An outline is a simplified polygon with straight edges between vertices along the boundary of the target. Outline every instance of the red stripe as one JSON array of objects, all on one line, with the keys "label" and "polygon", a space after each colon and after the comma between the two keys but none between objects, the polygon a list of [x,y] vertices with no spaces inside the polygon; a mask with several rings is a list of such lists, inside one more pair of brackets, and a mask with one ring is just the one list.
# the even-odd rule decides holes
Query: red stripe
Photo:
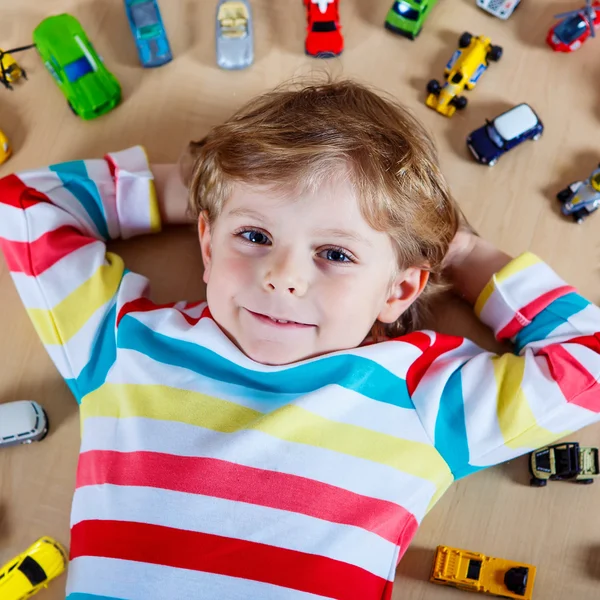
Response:
[{"label": "red stripe", "polygon": [[568,402],[585,408],[593,412],[600,413],[600,382],[563,346],[555,343],[540,350],[539,355],[546,355],[552,377],[559,386],[563,394]]},{"label": "red stripe", "polygon": [[330,522],[362,528],[396,544],[402,532],[413,523],[416,528],[416,519],[409,511],[394,503],[355,493],[336,486],[289,474],[249,467],[214,458],[175,456],[167,454],[142,451],[128,453],[112,451],[88,451],[80,455],[77,478],[77,487],[107,484],[150,487],[220,498],[259,505],[306,515]]},{"label": "red stripe", "polygon": [[0,247],[4,253],[10,272],[21,272],[30,276],[38,276],[64,257],[78,249],[96,241],[94,238],[84,235],[72,226],[62,226],[43,235],[33,242],[17,242],[0,239]]},{"label": "red stripe", "polygon": [[[435,341],[430,345],[429,349],[426,349],[423,354],[414,361],[407,371],[406,381],[409,395],[412,395],[422,379],[435,360],[445,353],[449,352],[461,346],[464,338],[436,333]],[[422,343],[423,339],[418,341]]]},{"label": "red stripe", "polygon": [[134,522],[90,520],[78,523],[72,527],[70,556],[71,561],[83,555],[134,561],[218,574],[243,579],[258,581],[342,600],[381,600],[387,584],[386,580],[358,567],[329,558],[254,542],[148,524]]},{"label": "red stripe", "polygon": [[562,343],[577,344],[582,345],[586,347],[599,354],[600,354],[600,333],[596,333],[588,336],[582,336],[568,340],[568,341]]},{"label": "red stripe", "polygon": [[[142,297],[126,303],[124,304],[119,312],[117,320],[117,326],[126,314],[136,312],[151,312],[151,311],[174,307],[175,303],[170,303],[158,305],[147,298]],[[204,317],[206,310],[198,317],[193,317],[184,312],[177,310],[177,311],[189,324],[193,326],[198,323],[198,321]]]},{"label": "red stripe", "polygon": [[559,298],[576,291],[572,286],[562,286],[543,294],[521,309],[515,316],[497,335],[497,340],[506,340],[511,339],[519,333],[525,326],[529,325],[534,318],[554,301]]},{"label": "red stripe", "polygon": [[48,203],[49,199],[42,193],[24,184],[16,175],[12,174],[0,179],[0,203],[22,209],[24,209],[42,202]]},{"label": "red stripe", "polygon": [[431,340],[430,336],[420,331],[416,331],[409,334],[398,337],[393,339],[393,341],[396,341],[409,343],[415,346],[424,352],[431,346]]}]

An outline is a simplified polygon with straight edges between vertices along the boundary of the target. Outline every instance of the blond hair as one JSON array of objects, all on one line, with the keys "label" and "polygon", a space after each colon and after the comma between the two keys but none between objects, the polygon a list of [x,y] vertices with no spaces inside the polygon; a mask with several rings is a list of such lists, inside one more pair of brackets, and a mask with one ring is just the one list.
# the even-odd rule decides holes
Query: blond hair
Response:
[{"label": "blond hair", "polygon": [[443,286],[442,261],[459,226],[460,212],[441,173],[434,144],[420,123],[400,104],[355,82],[347,80],[299,87],[287,85],[261,95],[245,105],[224,123],[213,128],[203,140],[190,143],[187,156],[188,166],[186,179],[190,190],[190,211],[196,218],[204,210],[210,224],[219,216],[235,182],[272,185],[287,189],[303,186],[314,189],[341,167],[345,167],[357,192],[363,217],[376,230],[389,233],[396,249],[399,268],[422,267],[430,272],[429,280],[419,299],[393,324],[375,323],[372,335],[395,337],[417,328],[429,301]]}]

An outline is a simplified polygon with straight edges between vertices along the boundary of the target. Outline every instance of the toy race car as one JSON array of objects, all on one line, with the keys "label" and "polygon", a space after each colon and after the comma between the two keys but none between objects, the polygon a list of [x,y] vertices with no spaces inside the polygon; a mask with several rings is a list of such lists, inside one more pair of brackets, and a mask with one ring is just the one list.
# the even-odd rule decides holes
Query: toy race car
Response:
[{"label": "toy race car", "polygon": [[5,51],[0,48],[0,83],[4,85],[7,89],[12,90],[12,84],[19,80],[22,77],[27,80],[26,71],[16,62],[12,55],[12,54],[30,49],[35,47],[34,43],[29,45],[15,48]]},{"label": "toy race car", "polygon": [[12,153],[12,149],[9,141],[7,136],[0,129],[0,165],[4,163],[10,157]]},{"label": "toy race car", "polygon": [[125,9],[131,30],[136,44],[141,65],[146,68],[162,66],[172,60],[172,55],[158,5],[156,0],[125,0]]},{"label": "toy race car", "polygon": [[254,50],[252,16],[249,0],[221,0],[217,6],[216,27],[216,45],[217,63],[219,67],[230,70],[246,68],[252,64],[254,59]]},{"label": "toy race car", "polygon": [[344,42],[341,30],[339,12],[339,0],[304,0],[305,7],[307,12],[307,32],[305,44],[305,51],[308,55],[319,58],[330,58],[342,54]]},{"label": "toy race car", "polygon": [[37,402],[21,400],[0,404],[0,448],[10,446],[30,443],[36,441],[40,441],[46,437],[49,429],[48,419],[44,410]]},{"label": "toy race car", "polygon": [[572,183],[566,188],[562,190],[557,194],[557,199],[562,203],[561,212],[566,216],[570,216],[574,219],[576,223],[580,224],[592,213],[600,208],[600,163],[598,166],[586,180]]},{"label": "toy race car", "polygon": [[445,116],[450,117],[458,110],[464,109],[467,104],[467,98],[459,95],[464,89],[471,90],[475,87],[479,79],[488,67],[490,61],[499,61],[503,51],[500,46],[492,45],[489,38],[482,36],[474,36],[466,31],[459,38],[459,49],[455,52],[445,68],[444,75],[446,80],[443,86],[435,79],[430,81],[427,85],[428,95],[426,101],[426,105]]},{"label": "toy race car", "polygon": [[396,0],[388,12],[384,26],[389,30],[393,32],[404,36],[410,39],[414,39],[418,36],[429,13],[438,0]]},{"label": "toy race car", "polygon": [[85,32],[77,20],[69,14],[61,14],[46,18],[34,29],[33,38],[43,62],[65,96],[72,111],[84,119],[92,119],[111,111],[121,100],[121,89],[118,81],[108,70],[94,49]]},{"label": "toy race car", "polygon": [[0,599],[5,600],[23,600],[33,595],[42,589],[48,587],[48,583],[64,572],[68,561],[68,553],[61,544],[49,537],[43,537],[38,540],[24,552],[8,562],[0,570]]},{"label": "toy race car", "polygon": [[430,578],[431,583],[456,587],[463,590],[484,593],[510,599],[531,600],[536,572],[536,567],[532,565],[491,557],[478,553],[445,546],[438,546],[436,552]]},{"label": "toy race car", "polygon": [[467,145],[473,156],[479,163],[490,166],[494,166],[502,155],[528,140],[539,140],[543,131],[543,125],[537,115],[528,104],[523,103],[501,114],[491,121],[486,120],[486,125],[472,132],[467,138]]},{"label": "toy race car", "polygon": [[529,467],[531,475],[530,485],[536,487],[546,486],[548,480],[570,480],[582,484],[593,484],[593,478],[600,474],[600,466],[597,448],[581,447],[576,443],[563,443],[542,448],[530,453]]},{"label": "toy race car", "polygon": [[476,0],[477,5],[484,10],[501,19],[505,20],[509,18],[520,4],[521,0]]}]

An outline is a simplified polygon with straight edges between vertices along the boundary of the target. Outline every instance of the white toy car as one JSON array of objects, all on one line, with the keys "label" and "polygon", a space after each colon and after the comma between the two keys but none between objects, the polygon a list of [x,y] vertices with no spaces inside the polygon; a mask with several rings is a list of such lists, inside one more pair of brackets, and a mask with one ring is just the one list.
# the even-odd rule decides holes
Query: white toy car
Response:
[{"label": "white toy car", "polygon": [[501,19],[505,20],[509,18],[519,5],[521,0],[476,0],[478,6],[495,16]]},{"label": "white toy car", "polygon": [[7,446],[29,443],[36,441],[40,441],[47,435],[49,427],[47,415],[42,407],[37,403],[33,401],[15,401],[2,404],[0,404],[0,448]]}]

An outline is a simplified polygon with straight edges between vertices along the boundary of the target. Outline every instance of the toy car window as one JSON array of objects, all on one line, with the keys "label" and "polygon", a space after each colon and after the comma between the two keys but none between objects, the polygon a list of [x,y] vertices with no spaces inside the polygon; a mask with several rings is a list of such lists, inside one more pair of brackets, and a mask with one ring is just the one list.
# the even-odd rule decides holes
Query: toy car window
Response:
[{"label": "toy car window", "polygon": [[410,6],[407,2],[401,0],[396,2],[394,6],[394,11],[402,17],[408,20],[416,21],[419,17],[419,11]]},{"label": "toy car window", "polygon": [[26,556],[18,568],[25,576],[28,579],[32,586],[36,586],[44,582],[47,578],[45,571],[43,569],[33,558]]},{"label": "toy car window", "polygon": [[336,31],[336,26],[334,21],[317,21],[313,23],[312,30],[314,32],[331,32]]},{"label": "toy car window", "polygon": [[470,559],[466,577],[468,579],[477,580],[479,579],[482,563],[482,561],[478,560]]},{"label": "toy car window", "polygon": [[554,33],[564,44],[569,44],[576,40],[586,29],[587,27],[586,21],[578,15],[567,19],[566,19],[555,27]]},{"label": "toy car window", "polygon": [[462,73],[458,72],[452,77],[451,83],[457,84],[460,83],[463,78]]},{"label": "toy car window", "polygon": [[136,26],[141,29],[141,28],[153,26],[158,23],[158,17],[154,2],[146,2],[144,3],[132,5],[131,10],[132,18]]},{"label": "toy car window", "polygon": [[492,142],[498,147],[501,148],[504,146],[504,141],[502,137],[498,133],[494,127],[489,124],[486,128],[487,133]]},{"label": "toy car window", "polygon": [[75,82],[85,75],[90,73],[94,71],[94,70],[91,64],[85,56],[64,66],[64,72],[69,82],[73,83]]}]

